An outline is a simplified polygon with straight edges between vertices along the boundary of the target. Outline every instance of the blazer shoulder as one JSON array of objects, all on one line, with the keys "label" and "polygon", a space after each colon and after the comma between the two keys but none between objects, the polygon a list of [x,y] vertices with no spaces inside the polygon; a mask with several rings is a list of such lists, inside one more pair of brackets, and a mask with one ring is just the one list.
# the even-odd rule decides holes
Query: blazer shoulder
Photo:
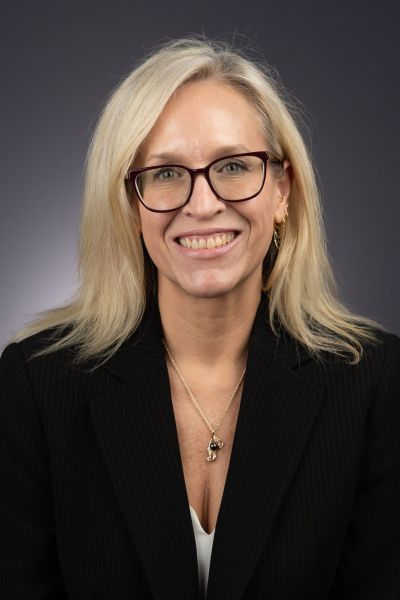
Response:
[{"label": "blazer shoulder", "polygon": [[[362,352],[360,361],[354,365],[359,368],[373,364],[383,364],[386,356],[395,360],[400,360],[400,337],[396,334],[383,329],[374,328],[370,331],[375,335],[375,340],[368,340],[361,343],[362,347]],[[341,357],[339,359],[335,354],[327,353],[327,360],[329,363],[332,358],[335,364],[343,365],[343,361]],[[348,367],[347,360],[344,364]]]},{"label": "blazer shoulder", "polygon": [[397,334],[387,331],[374,329],[374,333],[379,341],[376,343],[370,342],[364,345],[365,361],[372,360],[394,360],[395,362],[400,360],[400,338]]},{"label": "blazer shoulder", "polygon": [[324,352],[321,358],[304,361],[299,374],[323,385],[330,381],[329,385],[332,390],[337,386],[352,389],[358,389],[364,393],[369,389],[373,395],[379,388],[382,383],[390,379],[394,388],[400,388],[400,337],[396,334],[375,327],[373,331],[376,339],[362,343],[362,353],[359,361],[355,363],[334,352]]},{"label": "blazer shoulder", "polygon": [[364,382],[370,380],[374,382],[375,389],[381,393],[390,390],[395,395],[400,393],[400,338],[397,334],[382,330],[374,331],[378,339],[378,343],[369,343],[365,345],[363,355],[360,362],[356,366],[356,376]]},{"label": "blazer shoulder", "polygon": [[27,363],[38,360],[48,362],[54,360],[72,359],[73,353],[73,348],[56,350],[36,358],[35,354],[40,351],[45,349],[65,335],[70,326],[62,328],[58,327],[52,327],[44,329],[17,342],[13,341],[8,343],[3,349],[0,356],[0,361],[3,365],[13,363],[22,360]]},{"label": "blazer shoulder", "polygon": [[381,334],[383,359],[382,360],[382,378],[387,377],[397,381],[400,391],[400,337],[396,334],[388,332],[382,332]]}]

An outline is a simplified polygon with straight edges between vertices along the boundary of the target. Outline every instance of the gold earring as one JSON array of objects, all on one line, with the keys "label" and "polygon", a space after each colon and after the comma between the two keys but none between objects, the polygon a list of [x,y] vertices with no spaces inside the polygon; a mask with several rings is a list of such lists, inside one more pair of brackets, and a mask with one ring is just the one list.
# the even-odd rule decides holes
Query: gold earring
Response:
[{"label": "gold earring", "polygon": [[[280,235],[274,225],[273,236],[273,241],[275,246],[277,250],[279,250],[281,241],[281,239]],[[288,206],[286,206],[285,209],[285,214],[280,225],[283,228],[285,224],[285,220],[288,215]],[[279,197],[281,201],[284,201],[284,196],[280,194]]]},{"label": "gold earring", "polygon": [[[281,194],[279,194],[279,199],[282,203],[284,200],[284,196]],[[285,216],[287,216],[287,210],[286,208],[286,212]],[[285,220],[283,217],[283,222],[284,224]]]}]

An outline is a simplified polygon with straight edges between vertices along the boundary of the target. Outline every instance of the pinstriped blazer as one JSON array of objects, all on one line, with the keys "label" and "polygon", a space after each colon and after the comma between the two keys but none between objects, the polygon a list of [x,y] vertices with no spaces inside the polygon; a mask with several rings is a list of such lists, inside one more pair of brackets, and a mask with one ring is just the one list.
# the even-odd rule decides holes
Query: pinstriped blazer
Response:
[{"label": "pinstriped blazer", "polygon": [[[90,374],[87,369],[69,365],[72,349],[28,361],[31,352],[43,345],[50,330],[6,346],[0,360],[0,598],[6,599],[190,600],[198,598],[196,547],[185,485],[165,359],[161,343],[162,330],[157,304],[150,305],[140,327],[109,360]],[[380,332],[382,344],[367,347],[363,360],[356,366],[347,365],[329,354],[323,362],[316,361],[286,333],[274,337],[266,317],[269,302],[263,294],[251,332],[246,374],[232,452],[215,534],[206,600],[363,599],[400,599],[400,337]]]}]

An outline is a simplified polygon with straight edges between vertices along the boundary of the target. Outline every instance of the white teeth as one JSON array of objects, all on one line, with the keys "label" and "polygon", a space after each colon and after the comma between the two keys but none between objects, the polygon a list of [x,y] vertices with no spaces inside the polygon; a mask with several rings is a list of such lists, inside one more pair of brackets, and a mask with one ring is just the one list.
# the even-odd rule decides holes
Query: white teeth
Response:
[{"label": "white teeth", "polygon": [[227,244],[231,242],[234,238],[236,234],[232,232],[230,233],[214,236],[209,236],[206,238],[179,238],[178,241],[183,247],[197,249],[208,249],[222,246]]}]

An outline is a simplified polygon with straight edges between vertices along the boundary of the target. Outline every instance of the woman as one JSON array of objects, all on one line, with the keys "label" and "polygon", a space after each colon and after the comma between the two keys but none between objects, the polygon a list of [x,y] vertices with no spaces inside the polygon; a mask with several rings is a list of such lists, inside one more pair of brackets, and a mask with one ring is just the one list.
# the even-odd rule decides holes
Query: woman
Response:
[{"label": "woman", "polygon": [[81,229],[79,261],[80,289],[72,302],[49,312],[14,336],[1,357],[1,553],[0,580],[3,598],[103,598],[206,599],[394,598],[400,595],[400,339],[370,320],[351,314],[339,301],[327,256],[318,195],[310,159],[293,117],[268,70],[222,44],[193,38],[169,42],[147,57],[115,91],[102,113],[90,148]]}]

